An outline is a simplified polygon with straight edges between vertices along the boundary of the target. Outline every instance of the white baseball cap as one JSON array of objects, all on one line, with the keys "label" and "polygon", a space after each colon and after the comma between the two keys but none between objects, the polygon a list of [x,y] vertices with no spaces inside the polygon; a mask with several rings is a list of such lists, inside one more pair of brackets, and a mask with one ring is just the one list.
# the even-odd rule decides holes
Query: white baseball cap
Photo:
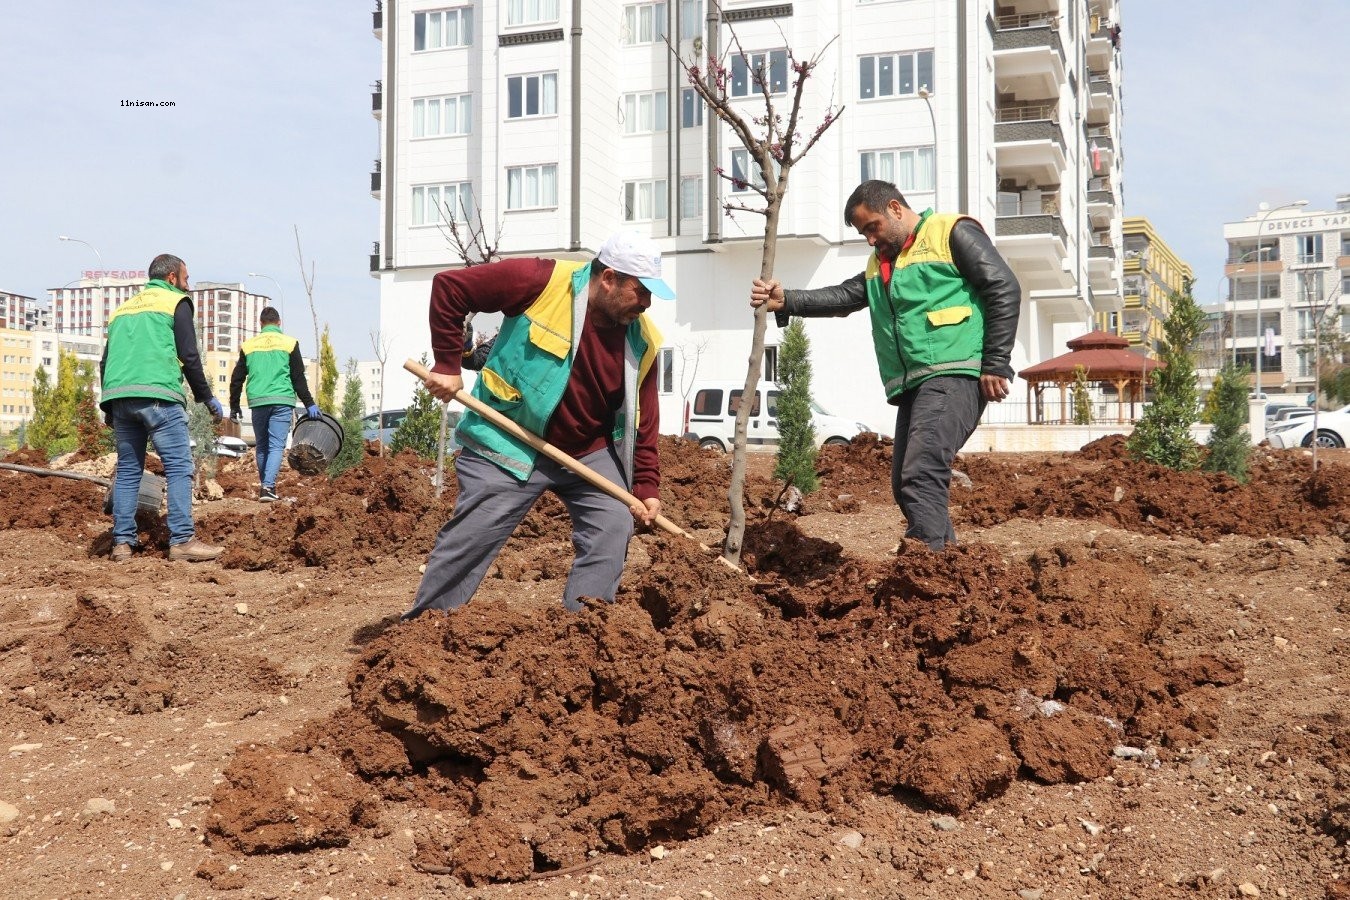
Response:
[{"label": "white baseball cap", "polygon": [[661,253],[655,241],[632,231],[620,231],[609,237],[599,249],[598,257],[601,262],[618,272],[635,277],[657,298],[672,300],[676,294],[662,278],[662,268]]}]

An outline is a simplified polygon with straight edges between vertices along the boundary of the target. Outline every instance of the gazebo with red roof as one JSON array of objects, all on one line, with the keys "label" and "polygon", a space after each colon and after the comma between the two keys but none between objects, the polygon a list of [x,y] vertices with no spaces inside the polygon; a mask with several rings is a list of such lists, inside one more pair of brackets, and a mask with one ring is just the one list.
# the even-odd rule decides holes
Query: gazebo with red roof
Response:
[{"label": "gazebo with red roof", "polygon": [[1135,420],[1135,402],[1143,398],[1143,390],[1152,371],[1161,367],[1161,363],[1129,349],[1129,341],[1116,335],[1097,330],[1067,342],[1070,352],[1042,362],[1021,371],[1019,375],[1028,382],[1028,424],[1045,423],[1043,392],[1047,385],[1058,384],[1060,395],[1059,425],[1069,423],[1066,401],[1069,387],[1075,382],[1077,368],[1084,368],[1088,381],[1114,385],[1117,392],[1118,422],[1124,423],[1124,399],[1127,389],[1130,394],[1130,421]]}]

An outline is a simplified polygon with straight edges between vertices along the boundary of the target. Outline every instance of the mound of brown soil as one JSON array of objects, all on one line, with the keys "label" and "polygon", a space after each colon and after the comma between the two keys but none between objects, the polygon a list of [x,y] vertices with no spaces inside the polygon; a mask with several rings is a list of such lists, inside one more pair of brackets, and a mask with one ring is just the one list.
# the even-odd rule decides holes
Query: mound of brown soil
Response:
[{"label": "mound of brown soil", "polygon": [[171,706],[182,706],[216,692],[221,679],[251,689],[275,689],[287,683],[272,665],[261,657],[238,657],[228,671],[220,670],[220,660],[187,641],[157,642],[125,600],[83,592],[78,595],[72,613],[57,634],[25,639],[32,671],[12,686],[22,703],[42,711],[49,721],[66,721],[87,710],[106,707],[130,714],[150,713]]},{"label": "mound of brown soil", "polygon": [[[0,528],[52,529],[68,540],[78,542],[87,539],[90,528],[99,519],[106,489],[94,483],[55,476],[45,476],[0,469]],[[11,454],[6,461],[13,461],[15,454]],[[32,465],[31,461],[16,464]]]},{"label": "mound of brown soil", "polygon": [[865,431],[851,440],[847,446],[826,446],[821,448],[817,461],[817,471],[820,477],[821,490],[832,496],[846,495],[867,502],[892,502],[891,471],[894,446],[893,440]]},{"label": "mound of brown soil", "polygon": [[1127,448],[1127,436],[1123,434],[1110,434],[1094,440],[1086,444],[1079,450],[1077,455],[1082,459],[1093,460],[1127,459],[1129,455]]},{"label": "mound of brown soil", "polygon": [[[777,524],[749,540],[763,569],[757,584],[718,565],[683,541],[652,542],[652,565],[610,605],[595,603],[580,614],[476,601],[448,616],[428,615],[395,627],[371,643],[349,675],[353,710],[311,725],[291,749],[331,751],[387,795],[451,809],[466,820],[459,829],[419,831],[415,863],[424,870],[453,872],[470,883],[518,879],[584,862],[591,851],[624,852],[707,833],[720,822],[793,802],[811,809],[842,809],[869,792],[908,792],[937,809],[961,813],[1024,776],[1051,783],[1101,777],[1117,744],[1169,743],[1214,732],[1220,686],[1241,678],[1240,664],[1206,654],[1174,660],[1155,635],[1164,612],[1149,592],[1147,575],[1129,557],[1078,550],[1038,554],[1027,564],[1006,562],[992,546],[967,546],[938,555],[911,541],[895,564],[867,567],[841,558],[837,545],[808,542]],[[826,561],[820,578],[787,562],[794,552]]]},{"label": "mound of brown soil", "polygon": [[24,447],[10,452],[3,457],[4,462],[17,465],[45,468],[49,467],[49,461],[45,453],[34,448]]}]

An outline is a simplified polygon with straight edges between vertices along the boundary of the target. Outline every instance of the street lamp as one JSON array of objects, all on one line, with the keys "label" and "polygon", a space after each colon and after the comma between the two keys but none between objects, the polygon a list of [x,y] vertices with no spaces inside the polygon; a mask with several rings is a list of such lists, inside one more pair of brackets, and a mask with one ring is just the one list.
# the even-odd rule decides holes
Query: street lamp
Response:
[{"label": "street lamp", "polygon": [[920,85],[917,94],[925,101],[932,126],[934,142],[933,147],[933,191],[934,197],[932,206],[936,209],[940,208],[938,194],[938,165],[937,154],[938,134],[935,115],[930,99],[931,95],[928,85]]},{"label": "street lamp", "polygon": [[59,235],[58,240],[65,242],[74,242],[83,244],[91,249],[96,255],[99,261],[99,269],[96,280],[99,290],[99,300],[106,303],[106,296],[103,287],[103,276],[104,268],[101,258],[101,254],[95,246],[86,241],[64,235]]},{"label": "street lamp", "polygon": [[284,293],[278,281],[268,274],[249,272],[247,277],[263,278],[273,282],[277,289],[279,296],[281,317],[284,323],[286,317],[285,312]]},{"label": "street lamp", "polygon": [[1257,239],[1256,331],[1257,337],[1254,392],[1259,398],[1262,394],[1262,363],[1264,335],[1261,325],[1262,281],[1264,262],[1261,257],[1262,243],[1262,236],[1265,224],[1270,215],[1281,210],[1308,206],[1308,200],[1297,200],[1280,206],[1266,209],[1258,222]]}]

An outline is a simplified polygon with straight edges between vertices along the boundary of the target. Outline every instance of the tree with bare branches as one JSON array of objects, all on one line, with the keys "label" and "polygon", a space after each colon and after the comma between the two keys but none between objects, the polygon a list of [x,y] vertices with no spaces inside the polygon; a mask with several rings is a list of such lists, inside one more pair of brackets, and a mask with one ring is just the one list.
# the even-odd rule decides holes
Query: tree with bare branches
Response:
[{"label": "tree with bare branches", "polygon": [[[371,344],[379,367],[379,378],[377,414],[381,429],[383,425],[385,370],[393,340],[378,330],[371,330],[370,335]],[[379,455],[383,457],[385,446],[383,440],[379,440]]]},{"label": "tree with bare branches", "polygon": [[313,322],[315,341],[315,376],[312,383],[318,385],[320,381],[319,356],[321,348],[321,335],[314,297],[315,273],[315,264],[312,259],[307,273],[298,229],[298,225],[293,225],[297,251],[297,259]]},{"label": "tree with bare branches", "polygon": [[[768,64],[753,64],[733,30],[725,53],[709,48],[703,60],[681,58],[677,46],[666,40],[693,90],[719,121],[726,124],[747,152],[759,177],[716,169],[722,179],[736,182],[737,190],[749,188],[763,200],[763,206],[753,207],[733,200],[722,204],[727,215],[740,211],[764,216],[764,237],[759,278],[770,280],[775,262],[780,213],[793,167],[801,161],[842,113],[843,107],[830,102],[822,113],[818,124],[807,132],[803,131],[805,89],[833,39],[804,60],[788,48],[789,82],[785,87],[791,103],[786,117],[780,112]],[[748,419],[752,404],[741,403],[737,412],[729,499],[731,516],[722,556],[738,565],[745,530],[744,487]],[[761,308],[755,310],[744,396],[753,396],[759,385],[768,312]],[[762,113],[746,117],[731,96],[731,65],[744,65],[762,101]]]}]

